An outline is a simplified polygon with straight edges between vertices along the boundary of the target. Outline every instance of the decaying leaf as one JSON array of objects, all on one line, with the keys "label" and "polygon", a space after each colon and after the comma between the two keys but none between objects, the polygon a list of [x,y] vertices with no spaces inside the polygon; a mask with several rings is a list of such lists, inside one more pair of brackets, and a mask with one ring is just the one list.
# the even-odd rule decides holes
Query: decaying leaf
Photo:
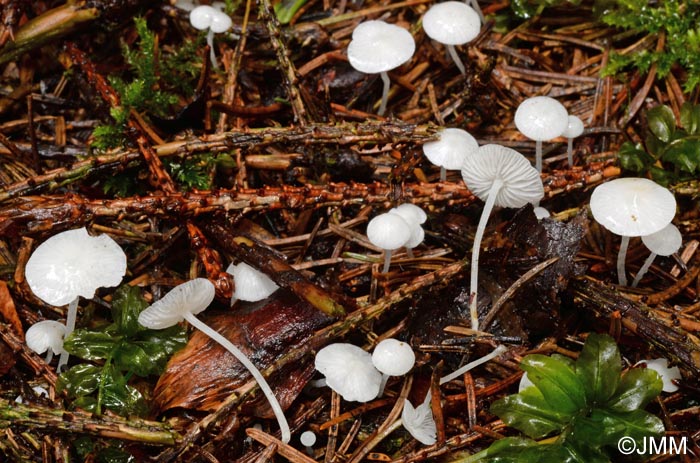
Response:
[{"label": "decaying leaf", "polygon": [[[272,297],[258,303],[246,305],[244,309],[236,312],[223,312],[201,317],[205,322],[237,346],[262,370],[266,368],[290,350],[301,347],[317,329],[329,323],[330,319],[307,303],[301,301],[288,291],[278,290]],[[248,371],[216,342],[199,332],[194,332],[185,348],[174,355],[157,383],[154,393],[154,404],[162,411],[177,407],[201,410],[215,410],[237,388],[250,379]],[[268,381],[283,408],[288,407],[308,381],[313,373],[313,364],[301,365],[295,363],[294,368],[284,369]],[[260,398],[245,404],[244,411],[261,417],[273,417],[265,398],[258,394]]]},{"label": "decaying leaf", "polygon": [[3,321],[9,324],[20,339],[24,340],[24,333],[14,302],[5,281],[0,281],[0,316]]}]

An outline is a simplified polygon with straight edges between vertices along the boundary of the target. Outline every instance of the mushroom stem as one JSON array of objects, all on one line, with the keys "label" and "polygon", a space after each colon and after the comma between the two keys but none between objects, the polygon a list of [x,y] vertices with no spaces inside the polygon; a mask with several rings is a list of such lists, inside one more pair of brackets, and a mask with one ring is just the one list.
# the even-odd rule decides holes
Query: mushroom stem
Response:
[{"label": "mushroom stem", "polygon": [[537,171],[541,173],[542,171],[542,141],[540,140],[536,140],[536,152],[535,167]]},{"label": "mushroom stem", "polygon": [[490,353],[478,359],[467,364],[456,370],[452,373],[441,378],[439,384],[441,385],[446,383],[460,376],[474,368],[482,364],[487,362],[496,357],[507,351],[507,347],[503,345],[500,345]]},{"label": "mushroom stem", "polygon": [[623,236],[621,242],[617,260],[617,264],[618,280],[620,286],[627,286],[628,281],[626,275],[625,269],[625,265],[626,255],[629,243],[630,237],[628,236]]},{"label": "mushroom stem", "polygon": [[482,24],[485,23],[485,17],[479,5],[477,0],[469,0],[466,2],[472,6],[472,7],[477,13],[480,19]]},{"label": "mushroom stem", "polygon": [[45,359],[45,361],[47,365],[50,364],[53,358],[54,353],[52,349],[48,349]]},{"label": "mushroom stem", "polygon": [[385,250],[384,253],[384,265],[382,271],[382,273],[386,273],[389,271],[392,253],[392,251],[390,250]]},{"label": "mushroom stem", "polygon": [[277,418],[281,433],[281,439],[284,443],[288,443],[291,438],[291,432],[282,408],[269,385],[258,369],[254,365],[238,348],[222,335],[201,321],[191,313],[186,312],[183,317],[193,326],[201,331],[230,352],[234,357],[246,367],[258,384],[260,388],[268,400],[275,416]]},{"label": "mushroom stem", "polygon": [[650,267],[657,255],[656,253],[652,252],[645,261],[641,268],[639,270],[636,276],[631,285],[631,287],[636,287]]},{"label": "mushroom stem", "polygon": [[387,72],[385,71],[380,73],[381,78],[383,82],[383,89],[381,102],[380,107],[378,111],[378,116],[383,116],[386,110],[387,106],[390,87],[390,79]]},{"label": "mushroom stem", "polygon": [[[76,322],[79,297],[76,297],[68,306],[65,326],[66,326],[64,337],[64,340],[74,331]],[[62,367],[66,365],[69,359],[69,353],[65,350],[61,353],[57,367],[57,372],[61,372]]]},{"label": "mushroom stem", "polygon": [[466,70],[464,66],[464,65],[459,57],[455,48],[454,45],[448,44],[446,46],[451,58],[460,71],[462,75],[466,75]]},{"label": "mushroom stem", "polygon": [[377,397],[377,398],[381,398],[383,396],[384,390],[389,379],[390,375],[389,375],[382,373],[382,377],[379,390]]},{"label": "mushroom stem", "polygon": [[446,174],[447,170],[446,168],[441,166],[440,169],[440,180],[441,182],[445,182],[446,180]]},{"label": "mushroom stem", "polygon": [[218,69],[218,64],[217,60],[215,56],[214,48],[213,44],[214,32],[213,30],[209,29],[206,40],[209,47],[210,55],[210,59],[212,64],[212,68],[214,69]]},{"label": "mushroom stem", "polygon": [[573,138],[569,137],[568,140],[567,158],[569,167],[573,167]]},{"label": "mushroom stem", "polygon": [[479,255],[481,243],[488,219],[495,203],[495,199],[504,183],[499,179],[495,179],[490,189],[479,221],[474,240],[471,260],[470,281],[470,307],[471,327],[474,331],[479,329],[479,325],[477,305],[478,275],[478,269]]},{"label": "mushroom stem", "polygon": [[410,259],[413,259],[414,257],[414,255],[412,249],[414,248],[409,247],[405,247],[407,257]]}]

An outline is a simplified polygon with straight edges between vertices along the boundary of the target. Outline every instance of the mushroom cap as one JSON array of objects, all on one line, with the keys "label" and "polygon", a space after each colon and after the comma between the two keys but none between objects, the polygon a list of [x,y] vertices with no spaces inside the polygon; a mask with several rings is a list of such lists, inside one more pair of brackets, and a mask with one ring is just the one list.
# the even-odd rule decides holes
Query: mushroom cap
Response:
[{"label": "mushroom cap", "polygon": [[324,375],[328,386],[348,401],[366,402],[376,398],[379,393],[383,375],[373,366],[371,355],[360,348],[348,343],[335,343],[325,347],[318,352],[315,359],[315,368]]},{"label": "mushroom cap", "polygon": [[119,245],[107,235],[90,236],[84,227],[63,232],[49,238],[36,248],[26,264],[25,277],[33,293],[45,303],[56,306],[61,306],[69,303],[78,297],[92,298],[99,287],[112,287],[118,285],[126,272],[126,255]]},{"label": "mushroom cap", "polygon": [[405,428],[416,440],[425,445],[433,445],[436,441],[437,434],[436,425],[430,405],[430,400],[426,400],[417,407],[414,407],[408,399],[404,403],[404,407],[402,411],[402,423]]},{"label": "mushroom cap", "polygon": [[681,375],[680,370],[677,366],[673,367],[668,367],[668,360],[665,358],[660,358],[656,359],[639,361],[635,366],[644,363],[648,369],[652,369],[658,373],[663,383],[663,391],[671,393],[678,391],[678,386],[672,381],[676,379],[681,379]]},{"label": "mushroom cap", "polygon": [[236,265],[230,264],[226,272],[233,275],[235,288],[235,298],[245,301],[252,302],[256,302],[268,297],[280,287],[275,283],[265,274],[245,263],[242,262]]},{"label": "mushroom cap", "polygon": [[561,136],[569,138],[575,138],[579,136],[583,133],[584,129],[584,125],[581,119],[573,115],[568,115],[568,123],[566,129],[562,132]]},{"label": "mushroom cap", "polygon": [[515,150],[495,144],[489,144],[480,147],[473,155],[467,157],[462,167],[462,176],[466,185],[473,194],[485,201],[487,198],[493,182],[498,179],[503,182],[503,186],[499,191],[495,200],[495,205],[502,207],[521,207],[528,203],[538,202],[544,195],[544,190],[540,175],[527,159]]},{"label": "mushroom cap", "polygon": [[214,299],[215,293],[215,286],[206,278],[195,278],[177,286],[160,299],[144,310],[139,314],[138,321],[142,326],[152,329],[164,329],[175,325],[183,320],[186,313],[197,314],[206,309]]},{"label": "mushroom cap", "polygon": [[378,20],[370,20],[359,24],[354,30],[347,51],[348,59],[352,67],[361,72],[372,74],[388,71],[397,67],[409,60],[413,56],[415,49],[415,42],[411,34],[404,28]]},{"label": "mushroom cap", "polygon": [[421,224],[425,223],[427,219],[427,215],[423,209],[413,204],[409,203],[404,203],[390,210],[390,213],[395,213],[402,217],[405,221],[409,222],[413,222],[417,224]]},{"label": "mushroom cap", "polygon": [[419,225],[417,224],[411,228],[411,235],[408,241],[403,245],[407,248],[412,249],[420,245],[424,241],[425,237],[425,230]]},{"label": "mushroom cap", "polygon": [[367,230],[367,237],[372,244],[384,250],[394,250],[403,246],[410,240],[412,232],[412,227],[400,215],[393,213],[384,213],[376,216],[368,223]]},{"label": "mushroom cap", "polygon": [[[449,170],[457,170],[461,168],[465,158],[477,150],[479,146],[475,138],[470,134],[462,129],[454,128],[446,128],[440,131],[440,136],[439,140],[423,144],[423,151],[425,155],[431,163]],[[463,4],[458,2],[449,2]]]},{"label": "mushroom cap", "polygon": [[545,208],[540,206],[536,207],[535,207],[533,211],[537,219],[540,220],[547,218],[551,216],[550,212]]},{"label": "mushroom cap", "polygon": [[209,28],[215,33],[222,33],[228,30],[232,25],[232,21],[230,17],[224,12],[214,8],[215,13],[212,16]]},{"label": "mushroom cap", "polygon": [[422,21],[423,28],[428,36],[432,39],[443,44],[450,45],[461,45],[469,42],[478,36],[481,29],[481,22],[478,14],[474,9],[463,2],[455,1],[449,1],[435,4],[424,14]]},{"label": "mushroom cap", "polygon": [[676,201],[674,195],[667,189],[650,180],[643,178],[619,178],[599,185],[593,192],[590,201],[590,208],[595,220],[604,227],[617,235],[633,237],[650,235],[660,230],[670,223],[676,212]]},{"label": "mushroom cap", "polygon": [[556,100],[550,97],[542,96],[527,98],[517,108],[514,119],[515,124],[519,131],[532,140],[541,141],[547,141],[562,135],[569,122],[568,113],[565,107]]},{"label": "mushroom cap", "polygon": [[376,346],[372,355],[372,362],[375,368],[384,374],[391,376],[400,376],[404,375],[413,368],[415,361],[415,354],[409,344],[392,338],[389,338],[382,341]]},{"label": "mushroom cap", "polygon": [[645,246],[653,253],[662,256],[668,256],[678,251],[682,244],[682,236],[676,225],[670,224],[659,231],[645,236],[641,238]]},{"label": "mushroom cap", "polygon": [[213,19],[219,12],[214,8],[208,5],[201,5],[191,10],[189,17],[191,25],[196,29],[201,30],[205,30],[210,28],[212,24]]},{"label": "mushroom cap", "polygon": [[25,333],[25,340],[27,345],[30,349],[38,354],[42,354],[49,349],[55,354],[60,354],[64,352],[63,345],[63,340],[66,329],[65,325],[57,321],[51,320],[43,320],[32,325]]},{"label": "mushroom cap", "polygon": [[316,442],[317,438],[315,433],[312,431],[308,430],[303,432],[300,436],[300,443],[306,447],[310,447],[313,446]]}]

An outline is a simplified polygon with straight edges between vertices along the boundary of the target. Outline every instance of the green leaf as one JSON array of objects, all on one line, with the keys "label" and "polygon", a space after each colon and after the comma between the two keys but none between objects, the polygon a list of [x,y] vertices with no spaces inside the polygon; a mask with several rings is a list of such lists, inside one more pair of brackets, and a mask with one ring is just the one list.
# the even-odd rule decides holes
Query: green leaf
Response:
[{"label": "green leaf", "polygon": [[121,343],[113,354],[113,361],[118,368],[123,371],[131,371],[137,375],[143,377],[153,374],[161,374],[169,358],[177,351],[184,347],[187,341],[186,329],[177,325],[164,330],[147,330],[142,332],[135,338]]},{"label": "green leaf", "polygon": [[648,133],[645,138],[644,143],[648,153],[652,158],[654,160],[658,159],[661,156],[667,145],[667,143],[660,140],[653,133]]},{"label": "green leaf", "polygon": [[79,329],[72,332],[64,342],[64,349],[72,355],[88,360],[93,360],[104,359],[109,358],[120,338],[116,338],[107,333]]},{"label": "green leaf", "polygon": [[121,285],[114,293],[111,309],[117,332],[126,336],[132,336],[141,331],[146,330],[138,322],[138,315],[149,305],[142,297],[141,291],[138,287],[127,285]]},{"label": "green leaf", "polygon": [[628,170],[635,172],[643,172],[654,160],[647,152],[642,149],[641,145],[636,145],[636,146],[629,142],[625,142],[620,148],[618,156],[622,168]]},{"label": "green leaf", "polygon": [[96,391],[98,387],[101,373],[101,368],[88,364],[80,364],[74,366],[59,376],[56,387],[57,390],[66,390],[69,397],[77,397],[86,396]]},{"label": "green leaf", "polygon": [[555,431],[559,431],[572,419],[572,415],[555,408],[546,402],[538,387],[528,387],[520,393],[502,398],[493,403],[490,410],[510,426],[516,428],[531,438],[541,438]]},{"label": "green leaf", "polygon": [[700,163],[700,140],[686,138],[684,139],[677,140],[668,145],[662,157],[663,160],[673,163],[677,167],[682,170],[690,173],[694,172]]},{"label": "green leaf", "polygon": [[647,120],[650,130],[656,137],[662,141],[667,142],[671,141],[671,136],[676,127],[675,117],[672,110],[668,106],[660,105],[647,110]]},{"label": "green leaf", "polygon": [[650,166],[649,170],[652,180],[662,186],[667,187],[675,181],[675,176],[661,168],[654,166]]},{"label": "green leaf", "polygon": [[538,354],[525,356],[521,363],[521,368],[528,373],[528,377],[541,392],[546,402],[554,409],[566,414],[575,413],[586,406],[584,387],[572,367],[558,359]]},{"label": "green leaf", "polygon": [[593,333],[587,339],[576,363],[576,373],[584,387],[589,405],[593,405],[607,401],[614,393],[620,380],[621,368],[621,357],[615,341],[609,335]]},{"label": "green leaf", "polygon": [[540,444],[533,440],[514,437],[507,437],[494,442],[488,449],[465,459],[455,461],[454,463],[472,463],[476,462],[485,463],[599,463],[605,462],[609,460],[585,460],[570,446],[558,442],[551,444]]},{"label": "green leaf", "polygon": [[594,409],[589,417],[581,417],[576,419],[572,426],[572,435],[576,438],[576,442],[585,443],[591,448],[616,447],[619,440],[624,437],[629,437],[633,439],[639,444],[645,437],[662,435],[664,431],[663,422],[657,417],[643,410],[637,410],[626,413],[616,413],[608,410]]},{"label": "green leaf", "polygon": [[615,392],[606,405],[607,409],[617,412],[631,412],[645,407],[647,404],[661,393],[663,387],[663,383],[659,375],[653,370],[645,368],[632,368],[623,375]]},{"label": "green leaf", "polygon": [[686,102],[681,106],[680,115],[680,120],[683,127],[689,134],[696,135],[700,133],[700,105],[694,105],[690,102]]},{"label": "green leaf", "polygon": [[307,0],[283,0],[274,5],[274,10],[278,19],[281,24],[288,24],[292,19],[299,9],[307,3]]}]

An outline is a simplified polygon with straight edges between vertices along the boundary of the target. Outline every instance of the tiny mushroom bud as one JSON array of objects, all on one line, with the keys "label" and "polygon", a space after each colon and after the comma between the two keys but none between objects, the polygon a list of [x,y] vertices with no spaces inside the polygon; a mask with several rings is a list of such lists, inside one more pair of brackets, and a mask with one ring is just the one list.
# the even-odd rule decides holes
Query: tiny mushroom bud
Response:
[{"label": "tiny mushroom bud", "polygon": [[440,181],[446,181],[446,170],[460,170],[466,157],[477,150],[479,146],[475,138],[467,132],[461,129],[455,128],[446,128],[440,131],[438,141],[428,142],[423,145],[423,151],[425,155],[431,163],[440,167]]},{"label": "tiny mushroom bud", "polygon": [[138,320],[142,326],[152,329],[165,329],[185,320],[230,352],[251,374],[268,400],[280,427],[282,442],[289,443],[291,436],[290,429],[283,411],[270,386],[255,365],[232,343],[226,338],[197,318],[195,315],[205,310],[213,301],[215,294],[215,287],[208,279],[198,278],[186,282],[176,287],[159,300],[140,313]]},{"label": "tiny mushroom bud", "polygon": [[569,167],[573,167],[573,139],[580,136],[584,130],[584,124],[579,117],[572,115],[568,115],[568,123],[567,127],[561,135],[568,139],[567,148],[567,156]]},{"label": "tiny mushroom bud", "polygon": [[386,111],[390,82],[387,72],[401,65],[411,59],[415,50],[415,42],[411,34],[404,28],[378,20],[370,20],[360,24],[353,30],[352,39],[348,46],[347,54],[349,62],[354,69],[361,72],[371,74],[379,73],[384,84],[381,103],[378,113],[381,117]]},{"label": "tiny mushroom bud", "polygon": [[427,35],[432,39],[445,45],[452,59],[462,74],[466,76],[466,70],[455,49],[455,45],[463,45],[477,37],[481,29],[481,19],[477,11],[463,2],[457,1],[445,1],[447,2],[433,4],[423,17],[422,24]]},{"label": "tiny mushroom bud", "polygon": [[542,172],[542,141],[547,141],[562,135],[568,125],[568,113],[565,107],[556,100],[550,97],[542,96],[527,98],[517,108],[514,119],[515,124],[519,131],[529,138],[536,141],[536,168],[538,172]]},{"label": "tiny mushroom bud", "polygon": [[300,442],[305,447],[307,454],[312,456],[314,454],[313,447],[317,440],[316,434],[312,431],[308,430],[302,433],[300,437]]},{"label": "tiny mushroom bud", "polygon": [[478,286],[478,265],[481,242],[491,210],[494,206],[507,207],[521,207],[528,203],[538,202],[544,196],[544,188],[539,174],[521,154],[514,150],[499,145],[489,144],[481,147],[472,155],[467,157],[462,168],[462,175],[465,183],[470,191],[485,202],[484,208],[475,235],[471,263],[470,288],[470,308],[472,329],[478,330],[477,292]]},{"label": "tiny mushroom bud", "polygon": [[663,384],[663,391],[671,393],[677,391],[678,387],[673,381],[681,379],[680,369],[677,367],[669,367],[667,358],[657,358],[659,359],[647,360],[643,360],[637,363],[635,366],[645,364],[647,369],[651,369],[657,372],[662,380]]},{"label": "tiny mushroom bud", "polygon": [[[45,303],[56,306],[69,304],[66,317],[66,338],[75,328],[79,297],[92,298],[99,287],[112,287],[119,284],[126,272],[126,255],[119,245],[107,235],[90,236],[84,227],[62,232],[53,236],[38,246],[27,262],[25,269],[26,280],[33,293]],[[59,371],[67,363],[69,355],[63,350],[57,367]]]},{"label": "tiny mushroom bud", "polygon": [[236,265],[230,264],[226,271],[233,276],[235,289],[231,301],[232,306],[236,300],[240,300],[250,302],[256,302],[268,297],[280,287],[271,280],[268,276],[245,263],[242,262]]},{"label": "tiny mushroom bud", "polygon": [[622,237],[617,261],[618,281],[621,286],[627,286],[627,279],[625,271],[625,259],[630,237],[645,236],[659,231],[668,225],[676,214],[676,201],[674,195],[667,189],[650,180],[643,178],[619,178],[602,184],[595,188],[591,196],[590,203],[591,212],[595,220],[608,230]]},{"label": "tiny mushroom bud", "polygon": [[325,347],[318,352],[315,359],[315,368],[325,376],[327,385],[345,400],[350,401],[367,402],[377,397],[382,380],[382,375],[373,365],[371,355],[355,345],[344,343],[335,343]]},{"label": "tiny mushroom bud", "polygon": [[66,327],[62,323],[52,320],[44,320],[34,324],[26,331],[25,338],[27,346],[33,351],[40,354],[48,352],[45,360],[47,364],[51,362],[54,354],[62,354],[65,352],[63,348],[63,343]]},{"label": "tiny mushroom bud", "polygon": [[193,27],[199,30],[208,30],[207,37],[207,44],[210,49],[210,58],[214,69],[218,68],[218,64],[215,56],[213,44],[213,38],[215,33],[221,33],[227,31],[232,25],[232,21],[230,17],[222,11],[209,5],[203,5],[195,8],[190,11],[190,22]]},{"label": "tiny mushroom bud", "polygon": [[384,250],[384,265],[382,273],[386,273],[389,269],[392,251],[400,248],[406,244],[410,239],[412,235],[412,230],[410,225],[399,214],[386,213],[375,216],[368,224],[367,229],[367,239],[374,245]]},{"label": "tiny mushroom bud", "polygon": [[376,346],[372,355],[372,363],[377,370],[382,373],[382,380],[378,396],[382,394],[387,381],[390,376],[402,376],[409,372],[413,367],[415,363],[415,354],[409,344],[392,338],[389,338],[382,341]]},{"label": "tiny mushroom bud", "polygon": [[664,256],[669,256],[678,251],[682,244],[682,236],[676,225],[670,224],[659,231],[642,237],[642,241],[651,252],[637,274],[631,286],[636,287],[655,259],[657,255]]}]

